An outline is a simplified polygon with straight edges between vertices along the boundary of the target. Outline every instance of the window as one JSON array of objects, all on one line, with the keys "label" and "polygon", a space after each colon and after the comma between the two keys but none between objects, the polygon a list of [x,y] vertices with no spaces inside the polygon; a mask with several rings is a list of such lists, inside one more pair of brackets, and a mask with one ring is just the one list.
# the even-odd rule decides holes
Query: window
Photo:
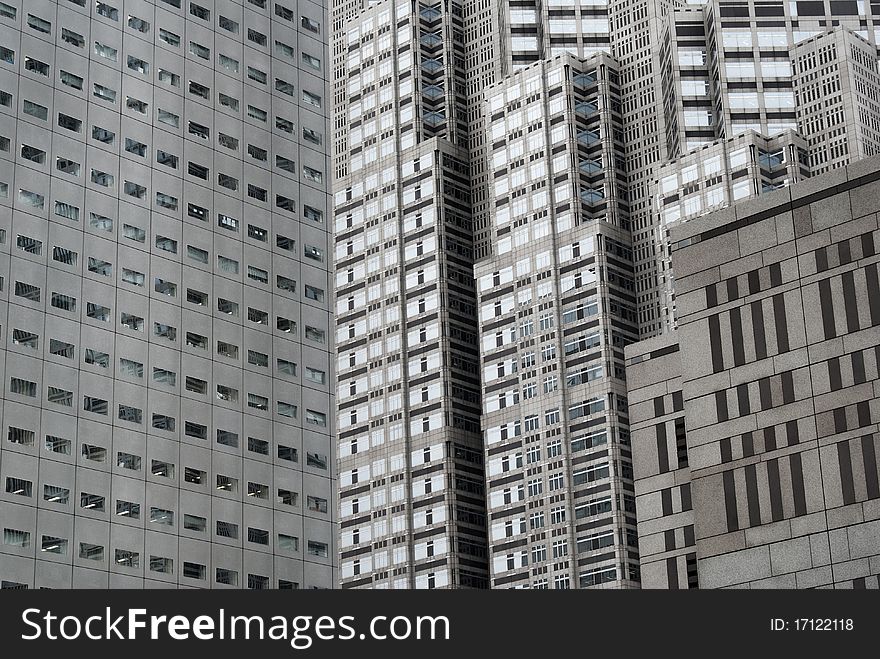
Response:
[{"label": "window", "polygon": [[73,392],[62,389],[57,387],[49,386],[47,392],[47,398],[48,402],[58,404],[63,406],[72,407],[73,403]]},{"label": "window", "polygon": [[[289,96],[293,96],[295,92],[295,89],[293,84],[278,78],[275,78],[275,87],[276,91]],[[278,124],[279,119],[276,117],[276,127],[282,128]],[[287,130],[286,132],[291,132],[292,128],[291,125],[291,130]],[[284,121],[282,118],[280,121]]]},{"label": "window", "polygon": [[23,110],[25,114],[29,115],[41,120],[46,121],[48,117],[48,108],[46,107],[28,100],[23,101]]},{"label": "window", "polygon": [[90,348],[85,350],[84,355],[84,363],[96,365],[105,368],[109,367],[109,354],[93,349]]},{"label": "window", "polygon": [[305,287],[305,297],[314,300],[318,302],[324,302],[324,291],[320,289],[307,284]]},{"label": "window", "polygon": [[[82,77],[73,74],[63,70],[59,70],[59,78],[62,84],[66,85],[78,90],[82,90],[84,81]],[[46,71],[43,75],[48,75],[48,65],[46,65]]]},{"label": "window", "polygon": [[97,274],[105,276],[110,276],[112,273],[112,264],[103,260],[93,257],[89,257],[88,262],[88,270]]},{"label": "window", "polygon": [[238,539],[238,525],[235,523],[217,520],[216,525],[216,535],[222,537],[234,539]]},{"label": "window", "polygon": [[261,529],[249,527],[248,530],[248,541],[256,544],[269,545],[269,531]]},{"label": "window", "polygon": [[44,485],[44,501],[66,505],[69,503],[69,498],[70,490],[67,488],[46,484],[48,485]]},{"label": "window", "polygon": [[311,105],[315,107],[320,108],[322,104],[322,97],[306,90],[302,90],[302,100]]},{"label": "window", "polygon": [[131,28],[142,33],[148,32],[150,28],[150,24],[149,22],[137,17],[129,15],[127,21],[127,25]]},{"label": "window", "polygon": [[321,67],[321,61],[313,56],[304,52],[301,54],[303,63],[310,67],[320,71]]},{"label": "window", "polygon": [[44,535],[40,542],[40,550],[52,554],[67,554],[67,538],[59,538],[49,535]]},{"label": "window", "polygon": [[32,497],[32,482],[22,479],[14,477],[6,477],[6,493],[7,493],[19,496]]},{"label": "window", "polygon": [[297,406],[286,402],[278,401],[278,406],[277,410],[279,415],[292,418],[296,418],[297,414]]},{"label": "window", "polygon": [[51,23],[44,19],[28,13],[27,22],[28,26],[35,30],[49,35],[51,31]]},{"label": "window", "polygon": [[46,450],[63,455],[70,455],[72,443],[71,440],[63,438],[57,436],[47,435],[45,439],[45,444]]},{"label": "window", "polygon": [[327,464],[328,464],[326,455],[308,452],[307,455],[307,466],[314,467],[325,470],[327,469]]},{"label": "window", "polygon": [[179,128],[179,115],[166,110],[159,108],[157,116],[157,121],[164,124],[169,125],[175,128]]},{"label": "window", "polygon": [[94,45],[94,49],[95,55],[108,59],[114,62],[117,60],[117,49],[99,42],[95,40]]},{"label": "window", "polygon": [[[222,133],[218,133],[218,143],[222,146],[231,150],[236,151],[238,150],[239,140],[236,138],[229,135]],[[207,175],[208,169],[204,168],[205,175],[200,178],[207,180]]]},{"label": "window", "polygon": [[135,568],[139,568],[139,553],[133,551],[120,549],[115,549],[115,562],[117,566]]},{"label": "window", "polygon": [[298,452],[296,448],[291,447],[282,445],[278,445],[277,451],[277,455],[279,459],[293,462],[298,462]]},{"label": "window", "polygon": [[269,488],[267,485],[253,482],[248,482],[248,487],[247,496],[263,499],[269,499]]},{"label": "window", "polygon": [[189,93],[202,98],[206,99],[206,100],[210,98],[210,90],[208,87],[194,81],[190,81],[189,86]]},{"label": "window", "polygon": [[280,155],[276,155],[276,166],[280,169],[291,173],[295,173],[296,169],[294,161]]},{"label": "window", "polygon": [[173,559],[164,557],[150,556],[150,570],[156,572],[169,574],[173,573]]},{"label": "window", "polygon": [[[252,350],[248,350],[248,363],[254,365],[261,367],[268,367],[268,360],[269,358],[267,354]],[[263,407],[260,409],[267,409],[267,407]]]},{"label": "window", "polygon": [[31,301],[38,302],[41,300],[41,289],[36,286],[22,282],[16,281],[15,284],[15,295]]},{"label": "window", "polygon": [[264,122],[267,120],[267,112],[264,110],[248,104],[248,117]]},{"label": "window", "polygon": [[173,526],[174,512],[172,511],[155,507],[151,507],[150,514],[150,522],[162,525]]},{"label": "window", "polygon": [[80,542],[80,548],[79,557],[85,559],[99,561],[103,561],[104,557],[104,546],[96,545],[90,543]]},{"label": "window", "polygon": [[320,23],[309,18],[305,16],[301,16],[301,26],[305,29],[317,34],[321,33],[320,32]]},{"label": "window", "polygon": [[263,455],[269,455],[269,442],[267,441],[251,437],[248,437],[248,449],[249,451]]},{"label": "window", "polygon": [[96,14],[110,19],[114,21],[118,21],[118,10],[114,7],[104,2],[96,1]]},{"label": "window", "polygon": [[116,516],[127,517],[131,519],[140,519],[140,504],[117,499],[116,506]]},{"label": "window", "polygon": [[139,456],[124,452],[117,452],[117,467],[132,470],[140,470],[141,466],[141,457]]},{"label": "window", "polygon": [[25,380],[20,378],[12,377],[10,380],[10,390],[12,393],[35,398],[37,394],[37,383],[32,381]]},{"label": "window", "polygon": [[322,557],[328,557],[328,546],[326,543],[309,540],[307,544],[307,550],[310,555]]},{"label": "window", "polygon": [[180,36],[163,28],[160,28],[159,33],[159,39],[169,45],[173,47],[179,47],[181,40]]},{"label": "window", "polygon": [[[116,95],[116,91],[98,83],[94,83],[93,88],[93,95],[98,98],[115,104]],[[113,140],[106,140],[109,144]]]},{"label": "window", "polygon": [[207,522],[206,518],[199,516],[188,514],[184,514],[184,518],[183,525],[186,530],[201,532],[205,532],[207,528]]},{"label": "window", "polygon": [[211,12],[207,8],[203,7],[192,2],[190,2],[190,14],[194,16],[203,20],[210,21]]},{"label": "window", "polygon": [[238,484],[238,480],[231,477],[218,474],[216,480],[216,489],[219,491],[224,491],[233,492],[237,491]]},{"label": "window", "polygon": [[221,106],[226,107],[235,112],[239,111],[239,100],[232,97],[223,93],[218,93],[218,100]]},{"label": "window", "polygon": [[24,446],[34,446],[35,432],[30,430],[9,426],[7,438],[10,443],[18,444]]},{"label": "window", "polygon": [[101,321],[108,322],[110,318],[111,309],[107,307],[93,303],[87,301],[87,316]]},{"label": "window", "polygon": [[304,165],[303,168],[303,176],[307,179],[320,184],[323,182],[323,173],[308,166]]},{"label": "window", "polygon": [[235,433],[227,430],[217,429],[217,443],[226,446],[234,448],[238,448],[238,435]]},{"label": "window", "polygon": [[153,367],[153,378],[154,382],[168,385],[172,387],[176,386],[176,373],[169,370],[157,367]]},{"label": "window", "polygon": [[108,413],[108,401],[91,396],[84,396],[83,405],[83,410],[97,414],[106,416]]},{"label": "window", "polygon": [[143,378],[144,365],[140,362],[125,358],[120,358],[120,371],[121,375],[134,377],[139,379]]},{"label": "window", "polygon": [[143,411],[140,409],[132,406],[120,404],[118,407],[118,418],[123,421],[134,423],[140,425],[142,422]]},{"label": "window", "polygon": [[83,48],[85,45],[85,40],[84,36],[66,28],[62,28],[62,40],[66,43],[78,48]]},{"label": "window", "polygon": [[82,492],[80,498],[80,507],[84,509],[91,510],[98,512],[104,512],[105,508],[105,498],[99,495]]},{"label": "window", "polygon": [[58,119],[58,123],[59,127],[79,133],[81,131],[82,121],[74,117],[59,112]]}]

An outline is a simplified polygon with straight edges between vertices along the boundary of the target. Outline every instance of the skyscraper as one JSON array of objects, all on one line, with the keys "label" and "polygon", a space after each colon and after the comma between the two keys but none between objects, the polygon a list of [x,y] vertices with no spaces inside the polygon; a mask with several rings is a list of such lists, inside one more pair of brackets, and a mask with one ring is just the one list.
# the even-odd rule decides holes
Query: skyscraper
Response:
[{"label": "skyscraper", "polygon": [[876,588],[880,524],[877,420],[880,408],[875,386],[880,373],[880,289],[877,257],[880,161],[876,156],[680,225],[671,231],[679,316],[678,331],[626,348],[643,585],[652,588],[718,587],[834,588]]},{"label": "skyscraper", "polygon": [[3,528],[0,574],[5,587],[197,587],[310,588],[336,585],[336,499],[330,260],[329,252],[327,18],[324,6],[307,1],[196,2],[181,0],[0,2],[0,216],[3,360],[0,517]]},{"label": "skyscraper", "polygon": [[335,38],[336,140],[335,214],[340,503],[341,507],[341,575],[343,587],[404,588],[486,587],[487,583],[483,454],[480,430],[479,354],[474,290],[467,109],[464,91],[464,42],[461,4],[383,0],[349,17]]},{"label": "skyscraper", "polygon": [[480,314],[484,424],[493,587],[543,587],[634,586],[638,580],[638,557],[635,536],[622,346],[637,339],[626,203],[617,195],[623,183],[623,137],[618,66],[607,54],[581,59],[567,54],[524,67],[486,90],[485,119],[489,157],[492,256],[476,264]]},{"label": "skyscraper", "polygon": [[796,44],[792,51],[794,88],[799,129],[808,139],[811,169],[817,175],[855,160],[880,153],[880,74],[877,69],[877,54],[875,46],[847,28],[837,28]]}]

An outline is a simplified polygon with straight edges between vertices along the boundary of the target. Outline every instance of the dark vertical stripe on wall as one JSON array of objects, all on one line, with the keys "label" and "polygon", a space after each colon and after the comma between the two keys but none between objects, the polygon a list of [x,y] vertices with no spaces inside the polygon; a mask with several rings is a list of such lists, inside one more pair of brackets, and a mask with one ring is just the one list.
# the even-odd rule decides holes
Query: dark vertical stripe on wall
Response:
[{"label": "dark vertical stripe on wall", "polygon": [[664,404],[664,400],[663,396],[658,396],[653,399],[654,411],[654,417],[662,417],[665,413]]},{"label": "dark vertical stripe on wall", "polygon": [[782,282],[781,264],[777,262],[770,265],[770,281],[772,287],[780,286]]},{"label": "dark vertical stripe on wall", "polygon": [[753,270],[748,273],[747,277],[749,294],[754,294],[760,292],[760,279],[758,270]]},{"label": "dark vertical stripe on wall", "polygon": [[771,517],[772,521],[778,521],[783,519],[783,506],[778,461],[776,458],[767,462],[768,483],[769,487],[771,512]]},{"label": "dark vertical stripe on wall", "polygon": [[839,358],[835,357],[827,361],[830,387],[831,391],[834,391],[842,388],[842,382]]},{"label": "dark vertical stripe on wall", "polygon": [[739,297],[738,281],[737,277],[732,277],[727,280],[727,286],[728,302],[731,301],[737,300]]},{"label": "dark vertical stripe on wall", "polygon": [[717,306],[718,302],[717,297],[716,284],[710,284],[705,287],[705,291],[707,308],[711,308]]},{"label": "dark vertical stripe on wall", "polygon": [[760,505],[755,464],[745,466],[745,474],[748,514],[749,514],[749,525],[753,527],[761,525]]},{"label": "dark vertical stripe on wall", "polygon": [[880,498],[880,482],[878,482],[878,466],[876,460],[876,456],[873,435],[866,435],[861,438],[861,443],[867,490],[867,495],[869,499]]},{"label": "dark vertical stripe on wall", "polygon": [[714,315],[709,317],[708,321],[709,327],[710,348],[713,367],[713,372],[719,372],[724,370],[722,346],[721,341],[719,315]]},{"label": "dark vertical stripe on wall", "polygon": [[758,300],[750,304],[753,335],[756,357],[759,360],[767,357],[767,350],[762,301]]},{"label": "dark vertical stripe on wall", "polygon": [[805,515],[807,511],[806,506],[804,480],[801,456],[800,453],[794,453],[789,456],[792,485],[792,493],[794,502],[795,516]]},{"label": "dark vertical stripe on wall", "polygon": [[760,406],[762,410],[766,410],[772,408],[772,400],[770,378],[766,377],[760,379],[758,383],[759,389]]},{"label": "dark vertical stripe on wall", "polygon": [[826,251],[825,247],[820,247],[814,251],[817,272],[822,272],[828,269],[828,263]]},{"label": "dark vertical stripe on wall", "polygon": [[684,546],[686,547],[695,546],[695,538],[694,525],[689,525],[684,527],[683,526],[684,538]]},{"label": "dark vertical stripe on wall", "polygon": [[857,404],[858,427],[863,427],[871,424],[870,402],[866,401],[862,401]]},{"label": "dark vertical stripe on wall", "polygon": [[834,308],[830,280],[826,279],[818,283],[820,302],[820,309],[822,317],[824,336],[826,340],[836,337],[836,331],[834,313]]},{"label": "dark vertical stripe on wall", "polygon": [[874,246],[873,235],[870,231],[866,233],[861,235],[862,254],[863,258],[875,255],[875,250]]},{"label": "dark vertical stripe on wall", "polygon": [[664,473],[669,471],[669,463],[667,443],[666,423],[660,423],[655,425],[658,458],[658,462],[660,473]]},{"label": "dark vertical stripe on wall", "polygon": [[787,371],[781,374],[781,380],[783,396],[783,403],[788,404],[795,401],[795,395],[792,371]]},{"label": "dark vertical stripe on wall", "polygon": [[736,503],[736,496],[734,474],[733,470],[729,470],[722,473],[723,481],[723,486],[728,532],[737,531],[739,526]]},{"label": "dark vertical stripe on wall", "polygon": [[691,490],[689,482],[683,484],[679,487],[681,504],[681,511],[688,511],[692,509]]},{"label": "dark vertical stripe on wall", "polygon": [[777,447],[777,443],[776,439],[775,426],[770,426],[764,429],[764,436],[765,452],[774,451]]},{"label": "dark vertical stripe on wall", "polygon": [[850,333],[858,331],[860,326],[853,271],[849,271],[842,274],[842,285],[844,300],[844,307],[847,324],[847,329]]},{"label": "dark vertical stripe on wall", "polygon": [[853,579],[852,584],[852,590],[861,589],[866,589],[866,578],[864,577]]},{"label": "dark vertical stripe on wall", "polygon": [[842,494],[844,504],[851,504],[855,502],[855,495],[851,457],[849,444],[849,440],[836,443],[837,449]]},{"label": "dark vertical stripe on wall", "polygon": [[836,433],[841,433],[847,431],[846,410],[845,406],[832,410],[835,430]]},{"label": "dark vertical stripe on wall", "polygon": [[677,557],[669,557],[666,562],[667,570],[668,588],[671,590],[675,590],[679,589],[679,583],[677,565]]},{"label": "dark vertical stripe on wall", "polygon": [[794,420],[786,422],[786,437],[788,445],[791,446],[795,445],[799,443],[799,434],[798,429],[797,420]]},{"label": "dark vertical stripe on wall", "polygon": [[675,549],[675,531],[671,529],[664,531],[665,551],[671,551]]},{"label": "dark vertical stripe on wall", "polygon": [[842,265],[848,264],[852,260],[850,244],[850,240],[844,240],[838,243],[838,248],[839,264]]},{"label": "dark vertical stripe on wall", "polygon": [[731,339],[733,349],[734,365],[739,366],[745,364],[745,358],[741,317],[741,312],[739,306],[731,309],[729,315]]},{"label": "dark vertical stripe on wall", "polygon": [[868,298],[871,321],[872,326],[880,324],[880,281],[878,281],[878,266],[876,263],[866,266],[865,270]]},{"label": "dark vertical stripe on wall", "polygon": [[677,412],[683,410],[683,392],[680,390],[672,393],[673,411]]},{"label": "dark vertical stripe on wall", "polygon": [[866,373],[864,359],[864,355],[862,351],[856,351],[851,354],[851,358],[854,384],[860,384],[866,382]]},{"label": "dark vertical stripe on wall", "polygon": [[773,305],[777,344],[778,353],[784,353],[789,351],[790,347],[788,336],[787,322],[784,295],[782,294],[773,295]]},{"label": "dark vertical stripe on wall", "polygon": [[722,438],[719,443],[722,464],[723,463],[731,462],[732,458],[731,442],[730,438]]},{"label": "dark vertical stripe on wall", "polygon": [[749,415],[751,413],[749,395],[748,384],[739,384],[736,388],[738,407],[738,414],[740,417]]},{"label": "dark vertical stripe on wall", "polygon": [[754,442],[752,432],[747,432],[742,435],[741,439],[742,443],[742,451],[743,457],[749,457],[754,455]]},{"label": "dark vertical stripe on wall", "polygon": [[662,512],[663,516],[667,516],[672,514],[673,509],[672,505],[672,501],[671,488],[667,488],[662,490],[661,491],[661,500]]},{"label": "dark vertical stripe on wall", "polygon": [[715,402],[717,419],[719,422],[726,421],[729,419],[728,407],[726,393],[726,389],[715,393]]}]

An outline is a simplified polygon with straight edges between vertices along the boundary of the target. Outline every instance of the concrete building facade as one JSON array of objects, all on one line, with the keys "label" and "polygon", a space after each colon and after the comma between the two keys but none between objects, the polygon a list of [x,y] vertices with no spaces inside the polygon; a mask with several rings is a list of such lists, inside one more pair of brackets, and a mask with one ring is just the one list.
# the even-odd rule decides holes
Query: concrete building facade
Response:
[{"label": "concrete building facade", "polygon": [[[877,255],[880,159],[870,158],[678,226],[672,232],[679,323],[677,333],[628,347],[627,356],[643,586],[680,588],[690,583],[695,561],[699,587],[878,588],[880,523],[877,423],[880,409],[877,392],[880,334],[880,290]],[[669,425],[683,426],[673,444]]]},{"label": "concrete building facade", "polygon": [[797,44],[792,51],[793,76],[799,131],[807,138],[810,152],[810,168],[817,175],[859,159],[880,153],[880,75],[875,46],[847,28],[837,28]]},{"label": "concrete building facade", "polygon": [[194,2],[177,0],[27,2],[4,0],[0,5],[0,285],[2,292],[0,462],[0,577],[5,587],[152,587],[329,588],[337,582],[336,501],[330,242],[327,14],[324,5],[307,0]]},{"label": "concrete building facade", "polygon": [[585,59],[564,55],[528,66],[487,89],[485,110],[491,189],[493,255],[476,265],[481,331],[483,415],[486,450],[492,587],[570,588],[638,586],[638,557],[633,516],[628,416],[623,375],[623,346],[637,338],[626,205],[619,78],[617,62],[602,53]]},{"label": "concrete building facade", "polygon": [[341,582],[343,588],[437,588],[486,587],[488,583],[483,455],[480,432],[479,352],[474,285],[467,112],[464,90],[463,21],[461,4],[395,2],[385,0],[346,17],[345,30],[336,34],[335,82],[337,87],[334,200],[338,381]]}]

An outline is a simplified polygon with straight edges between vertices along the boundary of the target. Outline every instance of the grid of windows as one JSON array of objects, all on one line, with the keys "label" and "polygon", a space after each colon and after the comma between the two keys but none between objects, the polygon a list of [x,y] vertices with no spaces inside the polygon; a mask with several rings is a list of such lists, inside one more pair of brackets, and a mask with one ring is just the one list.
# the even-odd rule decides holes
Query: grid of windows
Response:
[{"label": "grid of windows", "polygon": [[[23,33],[0,52],[3,91],[0,134],[21,136],[17,148],[3,149],[0,173],[0,248],[9,258],[9,314],[2,319],[7,380],[3,384],[1,518],[37,518],[36,527],[10,527],[14,543],[0,545],[0,577],[38,586],[140,586],[155,580],[194,584],[335,586],[332,551],[314,555],[300,550],[310,542],[333,548],[332,477],[330,359],[326,337],[332,318],[326,294],[329,288],[326,156],[319,137],[327,132],[324,15],[320,7],[303,8],[302,23],[276,15],[270,3],[164,1],[123,10],[121,1],[40,3],[23,12],[21,2],[10,2],[14,14],[0,13],[0,28]],[[224,532],[220,524],[247,525],[248,554]],[[6,558],[24,545],[26,534],[38,551],[29,566]],[[297,83],[297,92],[265,85],[267,72]],[[72,571],[34,569],[33,560],[72,564]],[[117,525],[140,527],[147,539],[127,541],[135,534],[110,530]],[[24,512],[29,506],[67,514],[51,518]],[[307,256],[284,246],[288,240],[311,246]],[[263,529],[291,529],[283,541]],[[300,462],[301,454],[324,456],[323,460]],[[277,501],[268,495],[272,488],[288,493]],[[193,540],[178,551],[177,534]],[[256,30],[271,32],[278,48]],[[212,558],[211,542],[225,545]]]}]

